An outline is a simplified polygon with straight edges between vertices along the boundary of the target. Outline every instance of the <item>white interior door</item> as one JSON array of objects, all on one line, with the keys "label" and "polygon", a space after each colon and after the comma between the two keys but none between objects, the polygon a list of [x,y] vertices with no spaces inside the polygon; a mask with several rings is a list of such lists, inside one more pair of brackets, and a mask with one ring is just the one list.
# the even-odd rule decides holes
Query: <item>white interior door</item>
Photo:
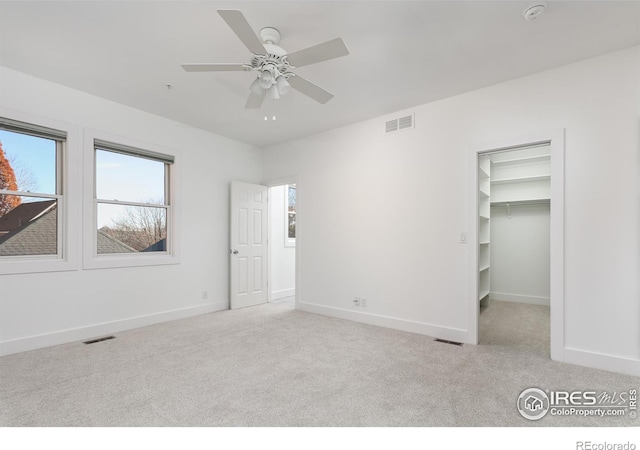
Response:
[{"label": "white interior door", "polygon": [[267,186],[238,182],[232,182],[231,187],[230,259],[230,308],[234,309],[266,303],[268,298],[267,283],[267,263],[268,259],[267,234]]}]

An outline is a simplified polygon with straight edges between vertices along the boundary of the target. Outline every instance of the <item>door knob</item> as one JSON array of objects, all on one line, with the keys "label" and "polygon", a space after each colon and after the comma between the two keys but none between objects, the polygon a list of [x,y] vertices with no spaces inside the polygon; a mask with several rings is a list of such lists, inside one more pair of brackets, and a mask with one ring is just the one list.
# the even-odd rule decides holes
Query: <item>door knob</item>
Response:
[{"label": "door knob", "polygon": [[238,250],[230,250],[230,253],[235,255],[239,253]]}]

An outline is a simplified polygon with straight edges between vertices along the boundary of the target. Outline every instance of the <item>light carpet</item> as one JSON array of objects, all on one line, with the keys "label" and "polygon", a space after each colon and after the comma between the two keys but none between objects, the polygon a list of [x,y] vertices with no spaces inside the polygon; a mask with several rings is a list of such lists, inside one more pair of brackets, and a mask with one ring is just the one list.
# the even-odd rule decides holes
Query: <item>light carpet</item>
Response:
[{"label": "light carpet", "polygon": [[505,332],[492,332],[485,325],[515,318],[513,314],[544,323],[544,318],[532,319],[530,314],[499,311],[491,306],[481,314],[484,345],[457,346],[435,342],[431,337],[367,325],[294,310],[290,305],[269,304],[240,310],[218,312],[118,333],[115,339],[89,345],[78,342],[2,357],[0,363],[0,426],[332,426],[343,427],[388,426],[639,426],[640,421],[627,418],[546,417],[536,422],[525,420],[516,409],[517,396],[526,388],[535,387],[554,389],[623,391],[639,385],[639,378],[550,361],[543,344],[532,345],[504,338],[528,327],[515,326]]}]

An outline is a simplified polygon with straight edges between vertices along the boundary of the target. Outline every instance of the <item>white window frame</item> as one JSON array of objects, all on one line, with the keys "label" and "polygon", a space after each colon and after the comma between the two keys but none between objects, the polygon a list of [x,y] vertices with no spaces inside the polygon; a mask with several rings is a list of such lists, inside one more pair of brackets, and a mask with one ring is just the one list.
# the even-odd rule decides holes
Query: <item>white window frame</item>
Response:
[{"label": "white window frame", "polygon": [[80,175],[77,169],[81,164],[81,132],[79,128],[70,124],[21,112],[0,107],[0,117],[22,123],[35,129],[39,127],[63,133],[67,136],[62,143],[57,144],[56,153],[56,176],[57,180],[56,193],[52,195],[44,194],[35,194],[17,191],[11,195],[19,195],[53,199],[57,200],[58,242],[56,255],[32,255],[0,257],[0,275],[11,274],[53,272],[78,270],[79,265],[79,256],[80,240],[70,238],[79,235],[80,227],[79,213],[81,209],[80,198]]},{"label": "white window frame", "polygon": [[[179,151],[151,143],[141,142],[128,138],[97,130],[85,129],[84,146],[84,234],[83,269],[96,269],[163,265],[180,263],[179,252],[179,235],[178,210],[180,206],[177,197]],[[167,193],[167,250],[162,252],[144,252],[128,254],[124,253],[114,254],[97,254],[97,212],[95,156],[96,141],[101,141],[124,147],[139,150],[138,155],[132,152],[130,156],[141,156],[145,153],[165,155],[173,159],[170,169],[170,176],[165,179],[169,186],[165,186]]]},{"label": "white window frame", "polygon": [[[291,186],[295,186],[296,192],[296,203],[297,201],[297,187],[293,183],[285,185],[284,194],[284,247],[296,247],[296,238],[290,238],[289,235],[289,189]],[[297,220],[296,222],[296,236],[297,234]]]}]

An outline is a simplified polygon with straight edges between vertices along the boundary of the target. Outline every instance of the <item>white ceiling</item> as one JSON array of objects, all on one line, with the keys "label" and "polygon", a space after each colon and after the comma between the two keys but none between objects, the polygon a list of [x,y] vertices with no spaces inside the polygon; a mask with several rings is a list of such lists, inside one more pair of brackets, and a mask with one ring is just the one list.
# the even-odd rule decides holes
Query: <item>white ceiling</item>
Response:
[{"label": "white ceiling", "polygon": [[[533,1],[184,1],[4,1],[0,2],[0,65],[244,142],[263,147],[437,100],[640,43],[640,1],[548,1],[546,13],[534,22],[526,22],[520,13]],[[281,46],[291,52],[342,36],[351,55],[298,69],[298,73],[336,95],[324,106],[295,91],[276,101],[267,99],[261,110],[244,110],[254,72],[186,73],[180,63],[209,62],[249,63],[250,53],[217,13],[217,9],[240,9],[256,32],[267,25],[278,28],[282,34]],[[277,122],[264,122],[264,115],[277,115]]]}]

